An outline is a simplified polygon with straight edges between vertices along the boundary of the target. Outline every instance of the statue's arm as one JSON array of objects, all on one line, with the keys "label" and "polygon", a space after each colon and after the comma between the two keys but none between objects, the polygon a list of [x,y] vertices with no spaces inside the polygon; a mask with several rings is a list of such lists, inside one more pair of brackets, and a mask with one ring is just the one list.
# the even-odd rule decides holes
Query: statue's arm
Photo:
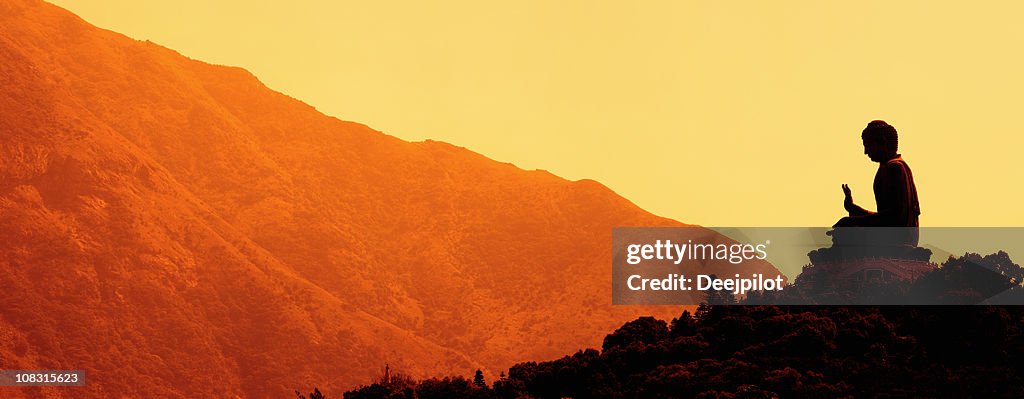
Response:
[{"label": "statue's arm", "polygon": [[858,205],[852,203],[845,209],[848,211],[850,216],[854,217],[858,217],[867,216],[875,213],[861,207]]}]

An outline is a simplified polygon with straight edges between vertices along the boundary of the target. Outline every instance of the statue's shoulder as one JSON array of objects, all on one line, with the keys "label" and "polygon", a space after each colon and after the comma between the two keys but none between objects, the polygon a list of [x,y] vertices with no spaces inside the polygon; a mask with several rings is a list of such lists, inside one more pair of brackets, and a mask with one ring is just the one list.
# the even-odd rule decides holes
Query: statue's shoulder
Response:
[{"label": "statue's shoulder", "polygon": [[897,172],[906,173],[910,169],[908,164],[901,157],[897,157],[886,161],[885,168],[893,172]]}]

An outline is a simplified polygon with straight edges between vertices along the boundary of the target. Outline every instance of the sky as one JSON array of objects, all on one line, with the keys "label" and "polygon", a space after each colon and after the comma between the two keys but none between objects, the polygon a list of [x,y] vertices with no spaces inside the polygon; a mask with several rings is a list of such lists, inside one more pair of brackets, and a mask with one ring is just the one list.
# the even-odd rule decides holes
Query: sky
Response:
[{"label": "sky", "polygon": [[1024,210],[1019,206],[1024,169],[1018,155],[1024,141],[1024,118],[1020,118],[1024,89],[1024,2],[859,2],[527,1],[507,2],[449,1],[422,2],[309,0],[285,2],[182,0],[55,0],[58,4],[97,26],[169,47],[193,59],[246,68],[271,88],[308,103],[327,115],[358,122],[411,142],[432,139],[452,143],[528,170],[543,169],[568,179],[595,179],[651,213],[705,226],[828,226],[844,215],[841,183],[850,183],[856,203],[873,210],[872,180],[877,166],[864,155],[859,133],[871,119],[885,119],[900,131],[900,152],[912,168],[920,197],[922,226],[1024,226]]}]

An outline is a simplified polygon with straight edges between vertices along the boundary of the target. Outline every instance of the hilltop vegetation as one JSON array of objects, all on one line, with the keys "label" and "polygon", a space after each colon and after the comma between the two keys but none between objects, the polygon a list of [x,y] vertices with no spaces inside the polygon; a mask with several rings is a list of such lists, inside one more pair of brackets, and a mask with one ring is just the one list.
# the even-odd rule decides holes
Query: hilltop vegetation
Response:
[{"label": "hilltop vegetation", "polygon": [[[740,306],[702,304],[694,314],[686,312],[668,322],[651,317],[639,317],[607,335],[600,349],[585,349],[553,361],[519,363],[508,370],[508,375],[487,386],[472,385],[462,377],[370,385],[344,393],[344,399],[445,397],[450,398],[773,398],[1024,397],[1024,377],[1018,371],[1024,368],[1024,334],[1024,307],[970,306]],[[948,261],[933,278],[962,275],[980,260],[1008,260],[1003,253],[982,257],[972,254]],[[1019,271],[1021,267],[1011,262],[1004,269]],[[963,290],[951,282],[950,292]]]}]

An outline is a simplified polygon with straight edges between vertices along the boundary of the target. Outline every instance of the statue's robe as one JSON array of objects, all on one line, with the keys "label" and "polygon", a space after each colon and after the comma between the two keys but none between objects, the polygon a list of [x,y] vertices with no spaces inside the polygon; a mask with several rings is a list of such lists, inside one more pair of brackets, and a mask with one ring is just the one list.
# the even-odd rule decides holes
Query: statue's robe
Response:
[{"label": "statue's robe", "polygon": [[[874,179],[873,189],[878,212],[872,212],[854,204],[849,211],[851,216],[845,222],[845,227],[897,227],[906,229],[887,229],[894,234],[892,244],[916,246],[918,242],[918,232],[920,209],[916,188],[911,170],[898,153],[894,158],[880,163]],[[883,234],[880,230],[875,234]]]}]

